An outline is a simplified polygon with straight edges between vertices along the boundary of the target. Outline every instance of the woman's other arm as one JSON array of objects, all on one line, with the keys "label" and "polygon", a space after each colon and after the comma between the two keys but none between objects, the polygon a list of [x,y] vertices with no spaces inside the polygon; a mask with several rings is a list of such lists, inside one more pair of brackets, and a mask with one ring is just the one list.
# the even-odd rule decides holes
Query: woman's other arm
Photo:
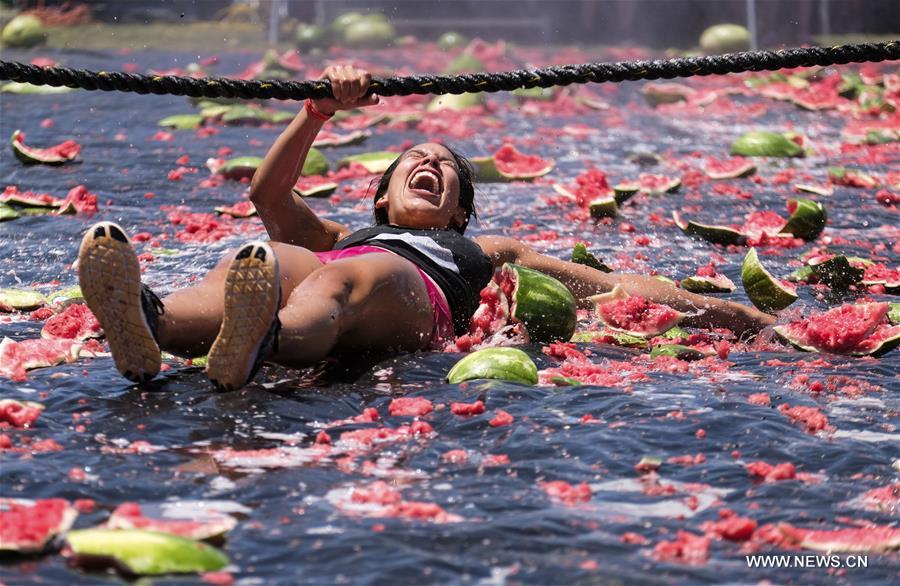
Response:
[{"label": "woman's other arm", "polygon": [[[331,81],[335,99],[323,99],[312,101],[313,114],[305,106],[276,140],[267,153],[251,182],[250,197],[272,240],[304,247],[314,251],[330,250],[336,241],[343,237],[349,230],[341,224],[319,218],[301,197],[292,192],[314,140],[325,121],[323,117],[332,115],[339,110],[362,107],[378,103],[378,96],[365,96],[371,76],[365,71],[348,66],[331,66],[322,75]],[[324,116],[316,116],[317,111]]]},{"label": "woman's other arm", "polygon": [[506,262],[511,262],[546,273],[561,281],[573,292],[581,307],[591,307],[590,296],[611,291],[618,284],[630,295],[640,296],[656,303],[665,304],[679,311],[690,314],[682,323],[687,326],[713,328],[727,328],[739,336],[756,333],[765,327],[775,323],[775,318],[745,305],[695,294],[685,291],[652,277],[642,275],[606,273],[589,267],[540,254],[518,241],[510,238],[493,236],[484,236],[475,239],[497,268]]}]

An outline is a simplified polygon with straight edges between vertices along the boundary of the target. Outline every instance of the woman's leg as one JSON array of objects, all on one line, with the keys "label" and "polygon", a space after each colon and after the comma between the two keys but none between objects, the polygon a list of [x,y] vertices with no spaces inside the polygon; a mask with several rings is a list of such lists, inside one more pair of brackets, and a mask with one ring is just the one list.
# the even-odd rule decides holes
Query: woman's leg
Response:
[{"label": "woman's leg", "polygon": [[[128,379],[137,382],[151,379],[158,373],[161,364],[160,349],[187,356],[201,356],[206,354],[221,325],[223,313],[223,287],[227,271],[236,253],[231,253],[197,284],[172,294],[165,299],[162,314],[158,314],[154,301],[155,297],[141,282],[140,265],[131,243],[121,227],[111,222],[98,222],[85,233],[79,253],[78,268],[80,285],[86,301],[104,329],[117,369]],[[310,273],[322,266],[314,254],[303,248],[273,242],[272,246],[283,259],[280,281],[282,299],[286,300],[295,287]]]},{"label": "woman's leg", "polygon": [[[376,349],[416,350],[430,343],[433,326],[433,309],[424,283],[415,266],[407,260],[389,253],[374,253],[334,261],[313,272],[290,293],[277,314],[280,330],[274,338],[278,345],[269,347],[276,310],[270,286],[278,272],[263,243],[251,243],[241,248],[226,276],[223,324],[209,354],[207,374],[218,388],[228,390],[240,388],[251,379],[262,357],[290,367],[304,367],[314,364],[337,351]],[[253,287],[244,286],[248,282],[254,283]]]},{"label": "woman's leg", "polygon": [[[228,253],[203,279],[194,285],[177,291],[164,298],[165,313],[160,317],[158,335],[160,348],[175,354],[190,357],[203,356],[207,354],[221,327],[224,309],[224,291],[227,274],[240,248]],[[269,243],[279,261],[281,300],[287,300],[293,290],[313,271],[323,266],[312,252],[300,247],[275,242]]]}]

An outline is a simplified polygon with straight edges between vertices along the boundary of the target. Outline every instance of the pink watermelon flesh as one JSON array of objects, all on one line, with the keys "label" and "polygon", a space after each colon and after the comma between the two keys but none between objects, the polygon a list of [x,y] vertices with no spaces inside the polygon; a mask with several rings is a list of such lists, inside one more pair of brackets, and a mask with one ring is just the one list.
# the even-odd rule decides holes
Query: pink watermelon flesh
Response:
[{"label": "pink watermelon flesh", "polygon": [[68,529],[77,514],[64,499],[53,499],[44,499],[31,502],[14,499],[0,499],[0,551],[7,550],[23,552],[40,552],[53,536]]},{"label": "pink watermelon flesh", "polygon": [[682,319],[682,314],[667,306],[651,302],[639,296],[631,296],[625,299],[616,300],[597,306],[596,310],[601,319],[609,326],[623,331],[645,335],[657,335],[670,329]]},{"label": "pink watermelon flesh", "polygon": [[787,540],[802,547],[819,551],[842,552],[866,552],[877,553],[900,549],[900,528],[885,526],[859,527],[834,530],[813,530],[797,528],[787,524],[783,524],[778,527]]},{"label": "pink watermelon flesh", "polygon": [[480,293],[480,304],[470,322],[470,333],[480,332],[488,337],[497,332],[508,323],[509,313],[508,296],[495,284],[491,282]]},{"label": "pink watermelon flesh", "polygon": [[776,236],[786,223],[785,219],[775,212],[767,210],[753,212],[747,216],[747,220],[739,230],[749,238],[759,239],[763,233],[769,236]]},{"label": "pink watermelon flesh", "polygon": [[494,161],[497,169],[501,174],[513,176],[527,176],[542,173],[552,166],[553,162],[534,155],[523,154],[511,145],[505,144],[499,150],[494,153]]},{"label": "pink watermelon flesh", "polygon": [[890,304],[885,302],[842,306],[820,314],[814,314],[807,319],[792,322],[785,328],[791,338],[802,346],[810,346],[820,350],[836,353],[856,353],[874,349],[880,341],[892,336],[894,330],[900,331],[899,327],[891,327],[885,318],[890,310]]},{"label": "pink watermelon flesh", "polygon": [[49,318],[45,323],[40,335],[45,338],[58,338],[72,340],[84,340],[88,338],[97,337],[102,334],[102,329],[98,320],[87,306],[83,304],[73,304],[66,307],[64,311]]},{"label": "pink watermelon flesh", "polygon": [[60,339],[29,339],[18,342],[5,338],[0,345],[0,376],[5,376],[17,380],[24,380],[26,370],[54,365],[64,362],[71,362],[77,358],[81,348],[81,344],[72,340]]},{"label": "pink watermelon flesh", "polygon": [[577,202],[580,207],[587,208],[592,200],[599,198],[611,196],[613,192],[607,180],[606,174],[596,168],[591,168],[576,177],[576,187],[574,190]]},{"label": "pink watermelon flesh", "polygon": [[31,404],[14,400],[5,400],[0,400],[0,429],[6,424],[16,428],[28,428],[34,423],[43,411],[43,406],[39,404]]},{"label": "pink watermelon flesh", "polygon": [[702,266],[697,269],[696,275],[702,277],[714,278],[714,277],[718,276],[714,263],[710,262],[708,265]]},{"label": "pink watermelon flesh", "polygon": [[882,263],[876,263],[869,265],[864,265],[865,273],[864,271],[863,282],[882,282],[892,288],[900,286],[900,269],[890,269]]},{"label": "pink watermelon flesh", "polygon": [[62,201],[58,213],[61,214],[84,213],[92,214],[98,212],[97,196],[86,189],[85,185],[78,185],[70,190],[67,194],[66,198]]},{"label": "pink watermelon flesh", "polygon": [[140,504],[134,503],[124,503],[118,506],[107,521],[106,526],[113,529],[139,529],[166,533],[194,540],[204,540],[219,537],[233,528],[236,523],[234,518],[223,514],[203,515],[207,517],[198,520],[186,519],[161,519],[144,517]]}]

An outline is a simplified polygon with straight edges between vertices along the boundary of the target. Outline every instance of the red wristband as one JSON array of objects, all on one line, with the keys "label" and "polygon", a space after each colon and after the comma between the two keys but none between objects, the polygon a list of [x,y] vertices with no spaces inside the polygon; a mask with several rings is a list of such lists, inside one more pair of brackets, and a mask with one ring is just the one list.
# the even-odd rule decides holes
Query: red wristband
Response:
[{"label": "red wristband", "polygon": [[333,117],[333,114],[329,115],[325,114],[321,112],[317,109],[308,97],[305,104],[305,108],[308,114],[314,118],[323,122],[328,120]]}]

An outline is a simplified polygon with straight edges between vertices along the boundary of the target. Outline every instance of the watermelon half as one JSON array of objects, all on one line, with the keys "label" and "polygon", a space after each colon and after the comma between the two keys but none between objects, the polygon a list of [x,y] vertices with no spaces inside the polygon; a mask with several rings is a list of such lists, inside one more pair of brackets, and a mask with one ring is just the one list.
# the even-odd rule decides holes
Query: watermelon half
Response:
[{"label": "watermelon half", "polygon": [[687,101],[691,97],[697,92],[694,89],[684,85],[676,83],[647,83],[642,87],[641,92],[649,104],[654,107],[661,104],[667,104]]},{"label": "watermelon half", "polygon": [[127,574],[136,575],[152,575],[205,572],[220,570],[228,564],[228,558],[219,550],[207,544],[160,532],[140,530],[112,529],[96,528],[72,531],[67,534],[68,554],[73,565],[93,568],[102,565],[113,566]]},{"label": "watermelon half", "polygon": [[6,289],[0,289],[0,312],[25,311],[33,310],[46,305],[47,301],[46,297],[38,291],[28,290]]},{"label": "watermelon half", "polygon": [[900,345],[900,325],[892,325],[888,317],[891,307],[888,302],[875,303],[847,304],[822,313],[815,313],[806,319],[798,320],[773,328],[779,335],[796,347],[808,351],[826,352],[856,356],[868,355],[879,356]]},{"label": "watermelon half", "polygon": [[731,150],[732,155],[749,156],[788,157],[801,157],[805,155],[805,151],[800,145],[785,134],[767,131],[752,131],[744,134],[732,143]]},{"label": "watermelon half", "polygon": [[8,204],[14,206],[30,208],[43,208],[52,209],[59,208],[62,202],[57,198],[46,193],[35,193],[28,191],[22,192],[15,186],[8,186],[0,196],[0,203]]},{"label": "watermelon half", "polygon": [[673,211],[672,216],[676,225],[687,235],[698,237],[713,243],[725,245],[735,245],[776,240],[780,238],[798,238],[808,241],[813,240],[819,236],[827,223],[827,212],[822,204],[809,199],[798,198],[789,200],[786,204],[791,216],[786,220],[774,212],[768,210],[754,212],[748,215],[743,225],[739,226],[712,225],[689,221],[685,221],[677,211]]},{"label": "watermelon half", "polygon": [[522,153],[510,144],[505,144],[490,157],[475,157],[471,159],[476,169],[476,179],[485,182],[512,181],[520,181],[531,180],[548,174],[555,166],[554,161],[536,156]]},{"label": "watermelon half", "polygon": [[626,200],[632,195],[638,192],[644,193],[650,195],[660,195],[677,191],[682,186],[682,180],[679,178],[668,177],[663,175],[658,175],[643,173],[635,180],[625,181],[618,184],[613,187],[618,199]]},{"label": "watermelon half", "polygon": [[[339,160],[337,166],[340,168],[346,167],[353,163],[359,163],[369,172],[375,174],[383,174],[394,162],[399,157],[400,153],[391,151],[374,151],[345,157]],[[319,173],[320,175],[325,173]]]},{"label": "watermelon half", "polygon": [[11,207],[4,203],[0,203],[0,222],[12,220],[19,218],[19,213],[17,212]]},{"label": "watermelon half", "polygon": [[158,126],[165,128],[169,128],[181,130],[194,129],[198,128],[203,124],[204,118],[201,114],[181,114],[179,115],[172,115],[158,121]]},{"label": "watermelon half", "polygon": [[900,549],[900,528],[889,526],[879,526],[857,527],[833,530],[813,530],[794,527],[788,524],[780,524],[778,528],[788,542],[804,548],[820,551],[843,553],[883,553]]},{"label": "watermelon half", "polygon": [[116,507],[104,526],[110,529],[138,529],[166,533],[193,540],[217,540],[222,538],[237,525],[237,520],[230,515],[218,512],[213,508],[206,510],[202,508],[191,510],[188,516],[184,508],[173,509],[168,502],[162,505],[150,504],[124,503]]},{"label": "watermelon half", "polygon": [[28,428],[36,421],[45,408],[43,404],[30,401],[22,401],[14,399],[0,399],[0,424],[7,424],[17,428]]},{"label": "watermelon half", "polygon": [[78,515],[77,511],[65,500],[56,498],[36,500],[31,500],[8,498],[0,498],[0,552],[8,551],[22,553],[38,553],[44,550],[53,537],[68,530]]},{"label": "watermelon half", "polygon": [[751,161],[742,157],[733,157],[727,160],[712,158],[707,158],[702,167],[702,171],[709,177],[713,179],[727,179],[750,176],[756,173],[757,168],[755,164]]},{"label": "watermelon half", "polygon": [[[892,269],[881,263],[870,263],[863,265],[864,271],[861,282],[865,286],[879,285],[883,286],[886,293],[893,294],[900,293],[900,269]],[[854,266],[859,267],[861,263],[856,262]]]},{"label": "watermelon half", "polygon": [[508,300],[510,321],[523,324],[531,342],[544,343],[570,339],[576,328],[576,300],[568,288],[556,279],[538,271],[510,263],[504,263],[495,281]]},{"label": "watermelon half", "polygon": [[696,274],[686,278],[681,281],[681,288],[691,292],[707,294],[710,293],[729,293],[735,291],[735,285],[727,276],[717,273],[714,266],[711,262],[710,264],[699,268]]},{"label": "watermelon half", "polygon": [[312,145],[317,148],[346,146],[363,142],[371,136],[371,132],[364,130],[357,130],[343,134],[320,130]]},{"label": "watermelon half", "polygon": [[227,215],[236,218],[245,218],[252,217],[257,215],[257,211],[253,203],[248,200],[242,200],[230,206],[218,206],[214,208],[215,212],[221,215]]},{"label": "watermelon half", "polygon": [[703,224],[698,222],[684,220],[677,211],[673,211],[672,216],[675,224],[688,236],[697,237],[715,244],[728,245],[734,245],[743,244],[746,238],[739,228],[727,226]]},{"label": "watermelon half", "polygon": [[315,175],[308,176],[300,176],[291,191],[302,197],[325,197],[335,192],[338,187],[338,183],[326,177]]},{"label": "watermelon half", "polygon": [[647,338],[659,335],[674,327],[683,319],[686,315],[665,305],[655,303],[638,296],[629,295],[620,285],[616,285],[611,292],[593,296],[588,298],[595,306],[595,313],[604,324],[611,329],[636,337]]},{"label": "watermelon half", "polygon": [[795,287],[791,284],[776,278],[762,265],[755,248],[751,248],[743,259],[741,277],[745,292],[753,305],[763,311],[770,312],[782,310],[795,302],[798,298]]},{"label": "watermelon half", "polygon": [[860,171],[843,167],[828,167],[828,173],[829,179],[833,184],[850,187],[865,188],[869,189],[878,187],[878,181],[873,177]]},{"label": "watermelon half", "polygon": [[495,379],[534,385],[538,383],[538,373],[536,365],[526,353],[516,348],[502,347],[498,348],[486,348],[473,352],[457,362],[447,375],[448,383],[457,384],[465,381],[480,379]]},{"label": "watermelon half", "polygon": [[227,179],[238,180],[246,178],[251,179],[262,162],[262,158],[254,156],[242,156],[229,159],[216,171]]},{"label": "watermelon half", "polygon": [[21,130],[15,130],[11,138],[11,146],[16,157],[25,164],[63,165],[76,159],[82,147],[73,140],[67,140],[57,145],[45,148],[28,147],[24,144],[25,136]]}]

